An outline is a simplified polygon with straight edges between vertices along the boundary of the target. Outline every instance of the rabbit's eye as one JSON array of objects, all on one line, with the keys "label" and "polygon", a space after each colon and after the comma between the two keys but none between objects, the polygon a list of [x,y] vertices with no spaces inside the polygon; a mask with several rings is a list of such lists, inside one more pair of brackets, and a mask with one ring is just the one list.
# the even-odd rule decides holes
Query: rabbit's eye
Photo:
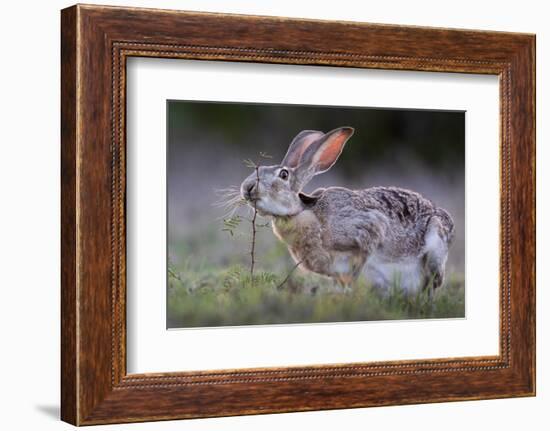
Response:
[{"label": "rabbit's eye", "polygon": [[288,178],[289,172],[285,169],[281,169],[279,173],[279,177],[284,180],[286,180]]}]

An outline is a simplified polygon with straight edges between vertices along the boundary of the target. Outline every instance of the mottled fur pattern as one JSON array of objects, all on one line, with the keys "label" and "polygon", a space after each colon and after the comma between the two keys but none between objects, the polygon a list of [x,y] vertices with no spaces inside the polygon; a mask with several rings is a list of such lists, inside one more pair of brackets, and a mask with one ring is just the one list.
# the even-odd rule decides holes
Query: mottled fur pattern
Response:
[{"label": "mottled fur pattern", "polygon": [[287,244],[291,255],[302,269],[333,278],[344,287],[351,285],[365,267],[365,275],[371,283],[385,289],[397,281],[406,291],[431,286],[435,289],[443,284],[448,250],[453,238],[454,228],[450,214],[416,192],[394,187],[377,187],[355,191],[340,187],[332,187],[317,190],[310,195],[301,194],[302,188],[312,176],[327,170],[334,164],[347,140],[354,131],[349,128],[340,128],[326,134],[314,131],[302,131],[295,139],[281,165],[261,167],[259,171],[260,182],[252,175],[242,183],[241,192],[244,198],[254,203],[259,212],[273,217],[273,231],[278,238]]}]

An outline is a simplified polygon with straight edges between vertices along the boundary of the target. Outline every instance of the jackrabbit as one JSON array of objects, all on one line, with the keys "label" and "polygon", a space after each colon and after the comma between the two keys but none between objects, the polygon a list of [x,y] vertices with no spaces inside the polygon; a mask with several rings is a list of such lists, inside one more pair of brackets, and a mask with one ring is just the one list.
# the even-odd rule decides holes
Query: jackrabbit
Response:
[{"label": "jackrabbit", "polygon": [[309,195],[302,192],[303,187],[316,175],[328,171],[339,157],[347,140],[352,136],[354,128],[342,127],[326,133],[318,131],[304,130],[293,139],[281,164],[272,166],[261,166],[241,184],[241,196],[263,216],[272,216],[273,233],[287,245],[292,258],[300,268],[332,278],[345,288],[349,287],[364,269],[368,281],[376,286],[386,288],[396,282],[408,292],[431,286],[435,289],[443,284],[448,250],[453,238],[454,225],[450,214],[416,192],[394,187],[376,187],[360,190],[351,190],[341,187],[319,188]]}]

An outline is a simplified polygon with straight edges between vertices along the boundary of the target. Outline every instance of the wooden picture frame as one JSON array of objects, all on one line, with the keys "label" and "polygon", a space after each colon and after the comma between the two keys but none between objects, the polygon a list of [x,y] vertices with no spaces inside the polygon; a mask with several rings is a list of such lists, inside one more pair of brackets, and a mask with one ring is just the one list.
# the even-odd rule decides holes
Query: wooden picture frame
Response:
[{"label": "wooden picture frame", "polygon": [[[61,30],[62,230],[61,419],[79,425],[360,407],[525,396],[535,395],[535,35],[386,25],[109,7],[77,5],[63,10]],[[125,163],[125,64],[130,56],[293,64],[401,70],[454,72],[498,75],[500,79],[501,218],[500,227],[500,355],[494,356],[237,370],[143,374],[126,374],[125,194],[126,188]]]}]

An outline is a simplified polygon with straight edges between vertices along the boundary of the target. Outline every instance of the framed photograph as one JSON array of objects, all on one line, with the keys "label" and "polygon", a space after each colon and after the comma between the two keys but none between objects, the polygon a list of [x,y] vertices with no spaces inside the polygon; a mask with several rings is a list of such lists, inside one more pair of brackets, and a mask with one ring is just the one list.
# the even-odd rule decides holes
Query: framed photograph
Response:
[{"label": "framed photograph", "polygon": [[535,395],[535,35],[80,5],[62,10],[62,287],[62,420],[82,425],[528,396]]}]

